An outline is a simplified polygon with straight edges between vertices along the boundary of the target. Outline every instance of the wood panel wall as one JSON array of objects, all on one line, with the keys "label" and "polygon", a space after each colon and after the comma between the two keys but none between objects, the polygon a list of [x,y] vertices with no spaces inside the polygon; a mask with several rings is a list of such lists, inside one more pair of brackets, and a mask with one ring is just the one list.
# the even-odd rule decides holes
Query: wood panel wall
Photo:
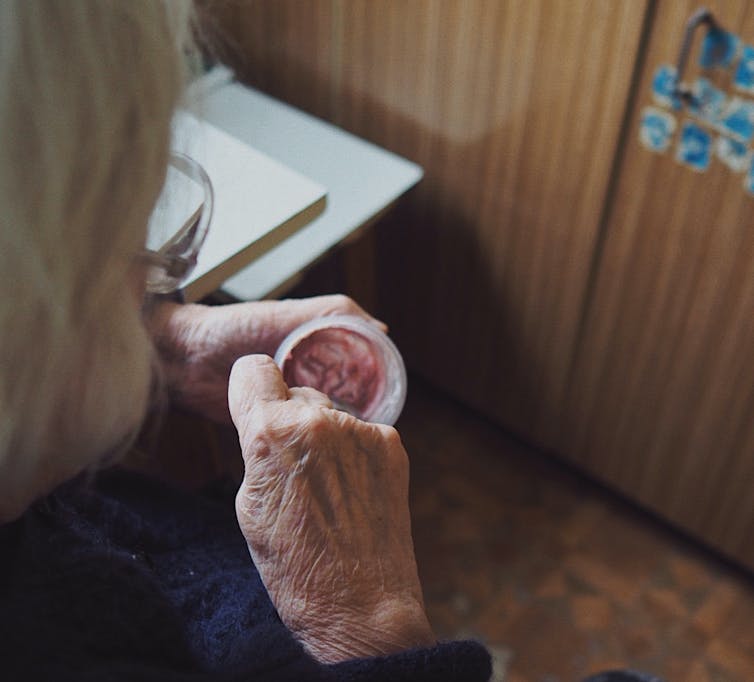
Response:
[{"label": "wood panel wall", "polygon": [[244,81],[420,163],[427,177],[377,231],[368,246],[351,254],[351,273],[362,272],[361,263],[376,258],[378,313],[388,321],[410,367],[470,404],[540,444],[556,446],[561,411],[606,194],[648,3],[554,0],[259,0],[218,3],[213,10],[226,39],[226,57]]},{"label": "wood panel wall", "polygon": [[[658,156],[638,144],[639,109],[650,103],[650,82],[657,65],[675,62],[686,18],[698,7],[696,1],[659,2],[651,30],[646,64],[639,87],[617,185],[583,337],[579,341],[573,381],[566,405],[561,451],[636,499],[750,566],[754,566],[754,373],[754,198],[743,190],[743,177],[714,160],[706,173],[697,173],[675,162],[672,152]],[[731,1],[709,3],[722,25],[754,44],[754,8],[749,2]],[[688,77],[693,77],[700,41],[696,42]],[[730,92],[722,72],[712,78]]]}]

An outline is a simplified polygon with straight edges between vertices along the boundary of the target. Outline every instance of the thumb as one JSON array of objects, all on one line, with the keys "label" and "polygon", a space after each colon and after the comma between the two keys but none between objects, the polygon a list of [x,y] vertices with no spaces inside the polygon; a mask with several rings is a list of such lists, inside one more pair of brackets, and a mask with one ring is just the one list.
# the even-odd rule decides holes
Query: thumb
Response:
[{"label": "thumb", "polygon": [[253,408],[255,403],[263,402],[286,401],[289,397],[288,389],[279,369],[272,358],[267,355],[247,355],[236,360],[231,369],[228,386],[228,403],[232,420],[235,426],[239,429],[239,423]]}]

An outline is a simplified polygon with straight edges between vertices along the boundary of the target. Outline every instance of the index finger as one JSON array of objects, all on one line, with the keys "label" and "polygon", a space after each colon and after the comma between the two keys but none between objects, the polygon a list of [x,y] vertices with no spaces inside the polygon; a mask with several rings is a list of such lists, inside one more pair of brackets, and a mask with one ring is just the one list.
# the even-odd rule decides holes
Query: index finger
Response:
[{"label": "index finger", "polygon": [[233,422],[238,426],[239,419],[251,410],[255,402],[260,401],[265,402],[284,401],[289,398],[288,388],[279,369],[272,358],[266,355],[248,355],[238,359],[232,366],[228,386],[228,404]]}]

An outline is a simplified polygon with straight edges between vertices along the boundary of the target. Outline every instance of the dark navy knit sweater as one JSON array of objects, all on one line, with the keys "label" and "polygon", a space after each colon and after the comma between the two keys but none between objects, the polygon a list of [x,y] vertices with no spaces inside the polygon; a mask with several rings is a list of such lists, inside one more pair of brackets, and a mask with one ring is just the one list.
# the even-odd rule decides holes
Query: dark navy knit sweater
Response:
[{"label": "dark navy knit sweater", "polygon": [[18,521],[0,527],[0,677],[4,680],[190,681],[203,682],[226,680],[284,682],[317,680],[486,682],[490,674],[490,659],[485,649],[476,642],[451,642],[379,658],[359,659],[331,666],[320,665],[307,655],[279,619],[255,569],[235,519],[232,490],[197,495],[180,492],[133,474],[112,471],[93,482],[74,481],[35,505]]}]

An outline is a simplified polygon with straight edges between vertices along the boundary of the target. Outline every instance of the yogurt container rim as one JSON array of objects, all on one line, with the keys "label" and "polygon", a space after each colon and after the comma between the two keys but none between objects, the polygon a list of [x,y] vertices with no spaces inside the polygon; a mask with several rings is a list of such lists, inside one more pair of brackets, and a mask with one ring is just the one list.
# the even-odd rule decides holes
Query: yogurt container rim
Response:
[{"label": "yogurt container rim", "polygon": [[377,350],[381,353],[385,372],[385,390],[376,408],[362,418],[371,422],[392,425],[396,422],[404,407],[407,390],[407,374],[401,354],[392,340],[374,324],[357,316],[340,314],[324,316],[307,321],[290,332],[281,343],[273,359],[283,372],[288,353],[300,342],[320,330],[336,328],[350,330],[367,338]]}]

